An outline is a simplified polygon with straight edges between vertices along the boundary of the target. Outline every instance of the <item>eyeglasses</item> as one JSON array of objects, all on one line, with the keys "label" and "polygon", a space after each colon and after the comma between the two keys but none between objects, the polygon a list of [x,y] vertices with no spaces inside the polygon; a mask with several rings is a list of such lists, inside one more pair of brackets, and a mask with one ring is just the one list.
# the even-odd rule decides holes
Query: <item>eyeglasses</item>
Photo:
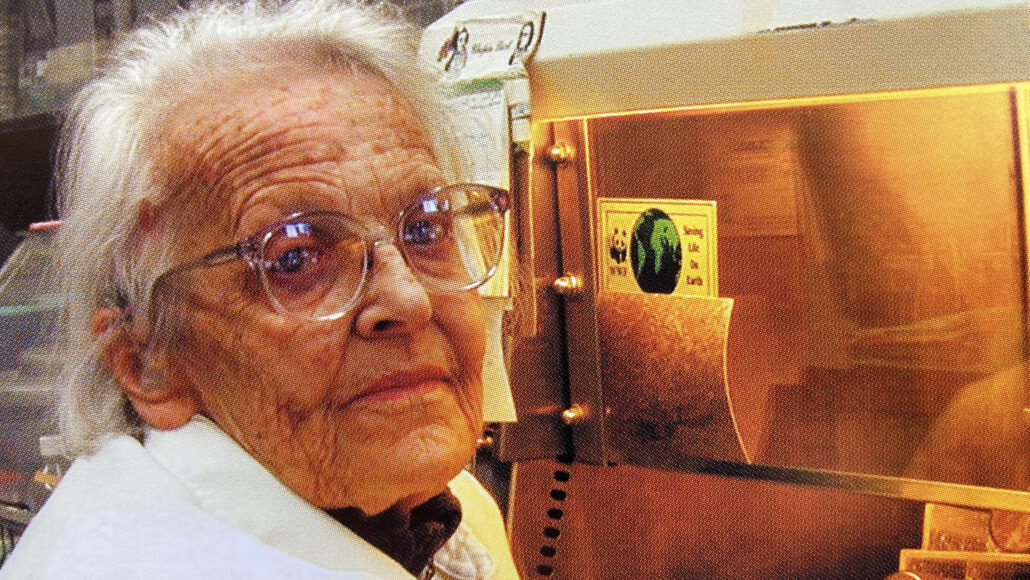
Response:
[{"label": "eyeglasses", "polygon": [[500,262],[505,232],[505,214],[509,205],[509,194],[502,190],[481,184],[456,184],[437,188],[419,197],[398,215],[393,235],[346,214],[329,211],[304,212],[293,214],[231,245],[213,251],[194,261],[173,267],[159,276],[153,286],[155,290],[171,276],[196,268],[216,266],[243,258],[259,279],[272,306],[282,314],[318,321],[338,319],[351,310],[362,297],[372,270],[374,247],[384,244],[394,244],[428,292],[440,294],[454,293],[479,287],[490,278]]}]

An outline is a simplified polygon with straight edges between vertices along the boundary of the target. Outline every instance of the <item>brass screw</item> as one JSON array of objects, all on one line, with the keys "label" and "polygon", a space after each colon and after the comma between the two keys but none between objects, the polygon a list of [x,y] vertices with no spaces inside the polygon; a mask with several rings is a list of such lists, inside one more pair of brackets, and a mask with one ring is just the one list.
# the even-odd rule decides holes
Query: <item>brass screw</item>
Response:
[{"label": "brass screw", "polygon": [[572,406],[562,412],[562,421],[566,424],[571,426],[584,422],[589,416],[589,410],[578,404],[573,404]]},{"label": "brass screw", "polygon": [[560,277],[553,282],[552,286],[558,294],[567,297],[572,297],[579,296],[583,291],[583,284],[582,279],[575,275],[571,274],[567,274]]},{"label": "brass screw", "polygon": [[562,141],[558,141],[550,146],[544,153],[547,160],[554,165],[563,165],[572,161],[575,157],[575,149],[570,145]]}]

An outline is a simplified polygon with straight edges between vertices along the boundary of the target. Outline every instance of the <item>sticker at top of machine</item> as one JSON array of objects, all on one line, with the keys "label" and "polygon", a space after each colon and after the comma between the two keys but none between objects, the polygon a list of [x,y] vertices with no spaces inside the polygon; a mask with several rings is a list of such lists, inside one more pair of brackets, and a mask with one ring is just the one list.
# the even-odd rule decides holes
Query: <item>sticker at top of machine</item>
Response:
[{"label": "sticker at top of machine", "polygon": [[598,198],[598,252],[599,290],[632,293],[654,293],[718,297],[716,201],[671,199],[626,199]]}]

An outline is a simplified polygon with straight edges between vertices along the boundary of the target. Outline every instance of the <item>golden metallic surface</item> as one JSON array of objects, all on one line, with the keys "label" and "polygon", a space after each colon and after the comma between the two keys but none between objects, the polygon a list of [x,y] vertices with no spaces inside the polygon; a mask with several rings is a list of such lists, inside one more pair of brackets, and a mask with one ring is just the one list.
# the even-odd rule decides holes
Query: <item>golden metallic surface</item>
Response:
[{"label": "golden metallic surface", "polygon": [[836,488],[846,491],[878,496],[904,498],[925,502],[984,509],[1005,509],[1013,511],[1025,511],[1030,503],[1030,492],[897,477],[832,471],[828,470],[753,464],[749,465],[732,462],[715,461],[698,458],[680,457],[677,464],[672,464],[664,469],[809,486]]},{"label": "golden metallic surface", "polygon": [[[627,197],[655,203],[665,199],[711,200],[719,204],[719,296],[736,300],[727,344],[728,402],[753,469],[726,468],[724,475],[847,489],[880,495],[1004,509],[1026,504],[1030,480],[1024,362],[1026,261],[1019,250],[1027,158],[1025,83],[980,85],[713,104],[590,115],[535,127],[545,147],[541,159],[569,162],[553,165],[554,180],[534,193],[554,196],[561,267],[582,280],[558,279],[553,296],[577,297],[564,303],[571,402],[599,409],[612,408],[626,377],[604,377],[600,367],[606,340],[598,331],[599,295],[593,291],[598,268],[610,266],[608,253],[597,248],[596,212],[600,201]],[[665,457],[660,436],[640,464],[622,457],[609,415],[595,413],[572,428],[578,461],[600,465],[612,460],[671,470],[709,472],[711,461],[728,459],[693,445]],[[661,338],[683,322],[672,315],[650,325],[633,345],[663,341],[663,349],[613,346],[641,365],[672,365],[688,342]],[[700,407],[657,422],[653,412],[670,402],[658,380],[631,389],[634,401],[651,402],[629,416],[646,418],[637,435],[654,438],[660,425],[689,429]],[[623,307],[614,324],[626,323],[633,315]],[[956,453],[966,445],[976,453]]]}]

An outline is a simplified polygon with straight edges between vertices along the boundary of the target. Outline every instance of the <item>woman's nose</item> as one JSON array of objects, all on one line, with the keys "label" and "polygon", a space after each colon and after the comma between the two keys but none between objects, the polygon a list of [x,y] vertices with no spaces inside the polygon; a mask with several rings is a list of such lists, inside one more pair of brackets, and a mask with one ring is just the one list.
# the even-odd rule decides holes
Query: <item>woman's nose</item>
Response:
[{"label": "woman's nose", "polygon": [[373,257],[373,266],[368,282],[369,286],[355,317],[355,331],[360,337],[372,338],[410,332],[426,325],[432,316],[432,306],[426,289],[416,278],[395,245],[387,244],[375,247]]}]

